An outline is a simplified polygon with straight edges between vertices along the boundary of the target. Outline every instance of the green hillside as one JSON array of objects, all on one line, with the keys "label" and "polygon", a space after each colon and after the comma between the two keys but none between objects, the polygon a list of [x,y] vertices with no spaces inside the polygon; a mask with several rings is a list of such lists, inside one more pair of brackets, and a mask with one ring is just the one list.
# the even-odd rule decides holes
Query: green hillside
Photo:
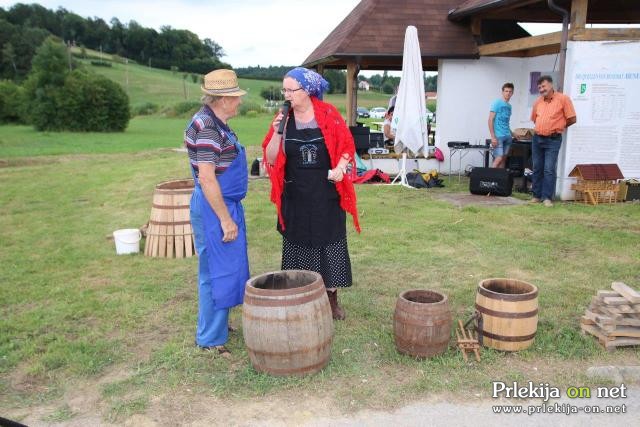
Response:
[{"label": "green hillside", "polygon": [[[150,102],[161,106],[170,106],[183,101],[198,101],[201,95],[199,82],[194,83],[190,74],[183,80],[184,73],[152,68],[131,62],[123,64],[122,59],[90,50],[85,51],[92,58],[102,58],[113,65],[109,67],[91,65],[91,59],[79,59],[79,61],[94,71],[107,77],[119,83],[128,92],[133,108]],[[261,89],[272,86],[280,87],[281,82],[260,80],[239,79],[240,87],[248,92],[243,101],[263,105],[265,101],[260,96]],[[373,92],[358,92],[358,106],[369,108],[380,106],[387,106],[389,95]],[[330,94],[325,97],[327,101],[337,106],[341,111],[345,110],[346,99],[344,94]]]},{"label": "green hillside", "polygon": [[[190,73],[185,80],[182,73],[152,68],[132,63],[126,64],[111,61],[112,67],[96,66],[91,64],[89,60],[81,60],[88,68],[113,80],[120,84],[128,94],[133,107],[150,102],[164,107],[188,100],[193,101],[199,101],[201,94],[199,82],[194,83]],[[248,94],[244,101],[263,104],[264,100],[260,96],[260,90],[264,87],[278,85],[278,83],[265,81],[240,79],[239,83],[242,89],[247,90]]]}]

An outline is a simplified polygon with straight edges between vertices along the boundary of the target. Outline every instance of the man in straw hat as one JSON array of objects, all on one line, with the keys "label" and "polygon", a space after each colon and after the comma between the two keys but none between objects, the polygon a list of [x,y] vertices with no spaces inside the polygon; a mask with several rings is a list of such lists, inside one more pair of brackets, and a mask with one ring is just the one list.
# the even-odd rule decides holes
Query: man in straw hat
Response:
[{"label": "man in straw hat", "polygon": [[226,358],[230,358],[229,350],[225,347],[229,330],[228,320],[230,308],[242,304],[245,284],[249,277],[245,218],[241,201],[246,196],[248,185],[247,162],[244,148],[239,144],[237,136],[228,125],[228,120],[237,115],[244,91],[239,88],[236,74],[232,70],[220,69],[207,74],[201,87],[203,107],[192,117],[184,133],[184,142],[187,149],[195,186],[191,200],[190,211],[196,249],[199,257],[198,287],[199,305],[196,338],[196,346],[214,351]]}]

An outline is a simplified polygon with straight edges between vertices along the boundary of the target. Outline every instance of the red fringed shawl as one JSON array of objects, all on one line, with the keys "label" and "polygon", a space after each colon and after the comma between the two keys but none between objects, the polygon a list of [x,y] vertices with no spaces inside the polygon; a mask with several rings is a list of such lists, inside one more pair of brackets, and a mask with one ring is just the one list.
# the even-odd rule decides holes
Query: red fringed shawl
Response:
[{"label": "red fringed shawl", "polygon": [[[335,107],[316,98],[311,96],[316,121],[325,141],[328,151],[332,168],[336,167],[344,153],[348,154],[353,161],[355,153],[355,147],[352,135],[342,117]],[[278,217],[281,227],[285,228],[281,207],[281,198],[284,185],[286,158],[284,152],[280,147],[274,166],[267,163],[266,148],[274,132],[271,126],[263,141],[263,155],[264,163],[271,181],[271,200],[276,206]],[[356,193],[350,176],[345,174],[343,180],[335,184],[339,195],[341,208],[352,215],[355,228],[360,233],[360,228],[356,203]],[[351,169],[355,171],[355,165],[352,165]]]}]

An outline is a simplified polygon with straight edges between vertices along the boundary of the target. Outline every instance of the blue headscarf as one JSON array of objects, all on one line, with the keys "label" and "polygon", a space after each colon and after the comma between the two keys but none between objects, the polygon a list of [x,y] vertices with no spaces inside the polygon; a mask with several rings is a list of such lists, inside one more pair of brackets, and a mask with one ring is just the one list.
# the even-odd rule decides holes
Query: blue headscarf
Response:
[{"label": "blue headscarf", "polygon": [[309,96],[316,97],[322,101],[324,91],[325,93],[329,88],[329,83],[321,75],[314,71],[303,67],[296,67],[288,72],[285,77],[290,77],[297,81]]}]

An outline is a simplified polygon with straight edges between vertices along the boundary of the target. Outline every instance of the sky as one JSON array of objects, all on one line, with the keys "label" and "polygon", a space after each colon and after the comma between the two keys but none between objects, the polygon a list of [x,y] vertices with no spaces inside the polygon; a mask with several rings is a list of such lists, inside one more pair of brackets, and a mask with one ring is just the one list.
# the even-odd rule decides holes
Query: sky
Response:
[{"label": "sky", "polygon": [[[201,39],[210,38],[222,46],[226,54],[223,60],[235,67],[258,65],[299,65],[350,12],[360,0],[315,0],[311,1],[291,0],[189,0],[178,1],[160,0],[108,0],[98,1],[58,0],[48,1],[35,2],[49,9],[55,10],[62,7],[84,17],[100,17],[108,23],[114,16],[124,23],[134,20],[143,26],[158,29],[165,24],[177,29],[187,29],[197,34]],[[7,9],[17,1],[0,1],[0,7]],[[27,0],[22,3],[34,3]]]},{"label": "sky", "polygon": [[[234,67],[280,65],[300,65],[308,56],[351,11],[360,0],[145,0],[105,0],[101,1],[83,0],[46,0],[37,2],[46,8],[55,10],[62,7],[84,17],[99,17],[109,22],[114,16],[124,23],[134,20],[143,26],[158,29],[162,26],[168,25],[177,29],[187,29],[197,34],[201,39],[210,38],[222,46],[226,54],[223,60]],[[525,29],[534,35],[560,30],[560,24],[525,24]],[[6,9],[18,2],[0,0],[0,6]],[[366,77],[376,72],[363,72]],[[23,0],[24,4],[31,0]]]}]

